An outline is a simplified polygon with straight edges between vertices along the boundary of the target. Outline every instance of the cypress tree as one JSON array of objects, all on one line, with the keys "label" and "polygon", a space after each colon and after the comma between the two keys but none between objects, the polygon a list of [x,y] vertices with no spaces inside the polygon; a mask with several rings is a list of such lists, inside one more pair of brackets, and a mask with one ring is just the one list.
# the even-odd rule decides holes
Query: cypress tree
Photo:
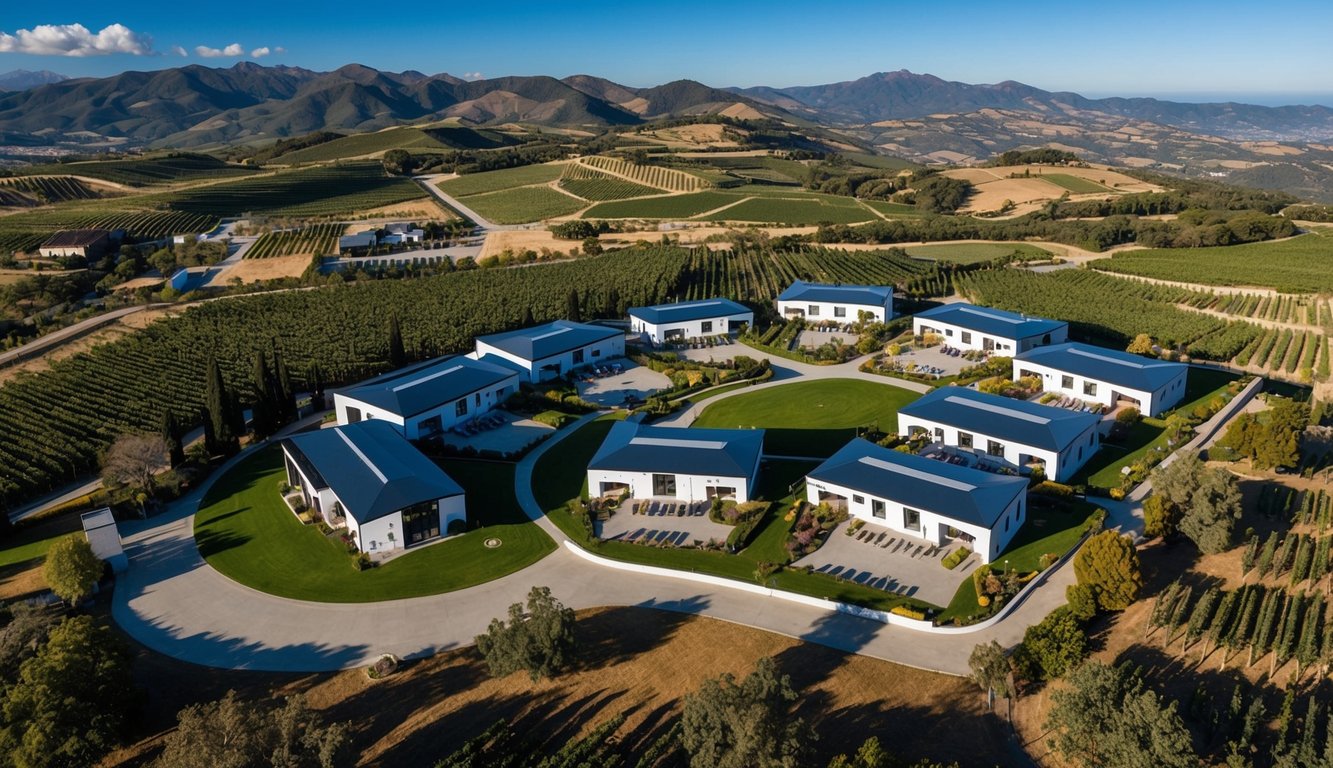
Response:
[{"label": "cypress tree", "polygon": [[520,322],[520,327],[528,327],[536,324],[533,315],[531,305],[529,304],[524,307],[524,313]]},{"label": "cypress tree", "polygon": [[318,363],[313,361],[307,366],[306,377],[306,382],[311,394],[312,410],[321,411],[326,408],[324,389],[324,374]]},{"label": "cypress tree", "polygon": [[183,447],[181,430],[177,419],[173,411],[169,408],[163,410],[160,429],[161,435],[167,444],[169,452],[169,461],[171,466],[175,467],[183,464],[185,459]]},{"label": "cypress tree", "polygon": [[403,367],[407,361],[399,321],[397,315],[390,316],[388,331],[388,361],[391,368],[396,369]]},{"label": "cypress tree", "polygon": [[252,415],[251,424],[255,439],[263,439],[271,435],[275,430],[275,404],[273,394],[272,379],[264,353],[258,350],[254,353],[251,384],[252,392]]},{"label": "cypress tree", "polygon": [[239,436],[244,426],[237,430],[237,424],[239,413],[227,391],[218,362],[215,357],[210,356],[206,365],[205,406],[209,423],[206,434],[211,430],[213,442],[209,452],[230,455],[239,450]]},{"label": "cypress tree", "polygon": [[580,298],[577,289],[571,289],[567,299],[566,319],[575,322],[581,322],[582,318]]},{"label": "cypress tree", "polygon": [[276,404],[277,426],[285,425],[295,420],[297,413],[295,394],[291,381],[289,371],[279,351],[275,346],[273,353],[273,364],[276,383]]}]

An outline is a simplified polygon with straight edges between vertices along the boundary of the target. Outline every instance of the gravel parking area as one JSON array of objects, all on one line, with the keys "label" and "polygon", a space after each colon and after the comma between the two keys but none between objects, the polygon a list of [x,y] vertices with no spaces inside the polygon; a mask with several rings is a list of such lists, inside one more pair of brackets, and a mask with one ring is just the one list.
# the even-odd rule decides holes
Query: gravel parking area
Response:
[{"label": "gravel parking area", "polygon": [[943,607],[951,601],[961,579],[980,563],[978,556],[972,555],[952,571],[944,568],[940,560],[957,545],[939,547],[932,553],[929,543],[883,527],[867,524],[861,530],[862,534],[851,536],[844,535],[850,521],[838,525],[819,550],[794,562],[795,567],[811,566],[815,571],[841,576],[871,587],[916,598]]},{"label": "gravel parking area", "polygon": [[[596,523],[595,533],[604,540],[642,541],[667,542],[674,546],[686,544],[706,543],[710,539],[724,541],[734,528],[714,522],[707,516],[708,502],[695,502],[691,504],[680,502],[632,499],[625,502],[607,521]],[[632,511],[646,500],[648,505],[647,513],[636,514]],[[685,514],[678,514],[681,507],[685,507]]]},{"label": "gravel parking area", "polygon": [[625,406],[628,397],[641,402],[654,392],[671,387],[670,381],[665,375],[635,364],[627,359],[607,360],[599,364],[604,370],[613,370],[613,366],[620,366],[620,371],[599,377],[595,372],[584,372],[576,383],[580,396],[589,401],[606,406]]}]

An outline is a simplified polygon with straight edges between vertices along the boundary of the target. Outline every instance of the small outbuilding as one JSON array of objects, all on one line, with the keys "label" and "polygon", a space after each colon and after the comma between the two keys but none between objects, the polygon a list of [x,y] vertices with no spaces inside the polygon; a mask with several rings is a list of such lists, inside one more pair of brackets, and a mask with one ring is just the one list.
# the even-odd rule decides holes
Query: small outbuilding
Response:
[{"label": "small outbuilding", "polygon": [[128,558],[124,551],[116,522],[110,507],[81,514],[81,522],[86,537],[95,556],[109,564],[115,573],[124,572],[128,566]]},{"label": "small outbuilding", "polygon": [[39,246],[39,252],[41,256],[49,258],[79,258],[90,260],[101,257],[109,248],[112,233],[104,229],[75,229],[56,232]]}]

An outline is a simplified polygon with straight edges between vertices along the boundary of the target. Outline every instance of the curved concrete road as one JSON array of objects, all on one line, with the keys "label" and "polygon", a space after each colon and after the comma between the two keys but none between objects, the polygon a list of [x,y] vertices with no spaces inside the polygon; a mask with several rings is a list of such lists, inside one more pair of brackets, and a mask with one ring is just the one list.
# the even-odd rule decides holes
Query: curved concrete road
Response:
[{"label": "curved concrete road", "polygon": [[[297,601],[266,594],[238,584],[214,570],[200,556],[193,537],[193,516],[208,482],[177,502],[166,515],[123,525],[123,536],[132,567],[120,577],[114,593],[113,616],[129,634],[152,649],[179,659],[215,667],[283,671],[324,671],[364,665],[383,652],[414,658],[469,644],[506,605],[522,600],[532,585],[546,585],[570,607],[639,606],[710,616],[902,664],[954,674],[967,674],[967,657],[975,643],[995,639],[1009,646],[1017,642],[1026,628],[1064,601],[1065,586],[1073,581],[1072,568],[1060,568],[1009,617],[992,628],[955,636],[927,634],[724,587],[713,587],[679,579],[611,570],[591,563],[562,548],[524,570],[480,586],[434,596],[373,603],[335,604]],[[558,444],[558,439],[544,444],[518,464],[516,482],[522,507],[553,539],[563,544],[564,536],[544,517],[531,492],[532,469],[541,454]],[[246,453],[212,476],[219,477]]]}]

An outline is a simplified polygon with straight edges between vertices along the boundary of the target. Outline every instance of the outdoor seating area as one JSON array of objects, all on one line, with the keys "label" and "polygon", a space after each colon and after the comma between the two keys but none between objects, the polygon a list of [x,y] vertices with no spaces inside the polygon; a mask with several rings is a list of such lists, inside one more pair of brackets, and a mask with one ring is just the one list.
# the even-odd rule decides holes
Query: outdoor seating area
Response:
[{"label": "outdoor seating area", "polygon": [[617,510],[605,520],[595,521],[595,533],[601,539],[662,546],[684,546],[705,547],[710,541],[723,543],[734,528],[709,519],[708,513],[711,503],[706,501],[686,502],[668,499],[629,499],[620,504]]},{"label": "outdoor seating area", "polygon": [[962,565],[950,570],[940,564],[947,554],[959,545],[953,544],[941,546],[881,526],[863,525],[851,535],[846,534],[852,522],[844,522],[837,526],[820,549],[794,562],[794,567],[810,567],[813,571],[847,579],[859,584],[892,593],[913,597],[939,605],[948,605],[961,578],[980,562],[975,554],[969,555]]},{"label": "outdoor seating area", "polygon": [[456,435],[464,437],[469,437],[504,426],[511,421],[506,415],[499,412],[490,412],[457,424],[449,430]]},{"label": "outdoor seating area", "polygon": [[660,349],[678,350],[695,349],[706,349],[731,346],[737,343],[735,339],[728,335],[710,335],[701,337],[679,338],[672,338],[667,340],[657,347]]},{"label": "outdoor seating area", "polygon": [[1103,404],[1088,402],[1078,398],[1054,393],[1045,393],[1038,398],[1038,402],[1049,406],[1063,408],[1080,412],[1102,415],[1108,413],[1112,408]]},{"label": "outdoor seating area", "polygon": [[1013,468],[998,459],[977,454],[970,451],[962,450],[949,446],[933,443],[922,450],[921,455],[927,458],[958,466],[962,466],[998,474],[1012,475],[1017,474]]},{"label": "outdoor seating area", "polygon": [[954,348],[955,355],[945,351],[948,347],[940,346],[911,348],[896,356],[886,356],[880,362],[880,367],[896,372],[913,374],[919,376],[939,378],[958,374],[963,368],[976,364]]}]

